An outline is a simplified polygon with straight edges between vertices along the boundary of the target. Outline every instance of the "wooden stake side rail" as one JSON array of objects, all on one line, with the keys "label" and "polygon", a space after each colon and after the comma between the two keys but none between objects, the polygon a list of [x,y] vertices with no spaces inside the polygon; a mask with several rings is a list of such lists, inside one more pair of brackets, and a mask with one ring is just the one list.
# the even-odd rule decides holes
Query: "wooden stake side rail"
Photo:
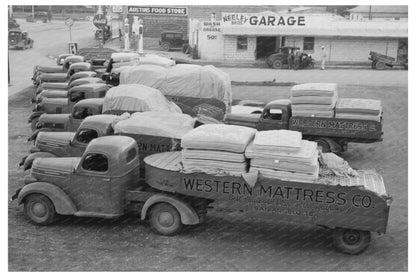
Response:
[{"label": "wooden stake side rail", "polygon": [[[203,173],[181,173],[181,157],[180,152],[170,152],[151,155],[145,159],[146,173],[146,182],[152,187],[159,190],[184,195],[200,197],[225,202],[232,209],[245,211],[248,215],[296,223],[307,223],[335,228],[336,227],[386,233],[391,198],[385,192],[384,185],[380,176],[376,174],[369,177],[365,175],[346,185],[337,184],[293,182],[267,178],[259,176],[254,186],[250,186],[243,177],[226,175],[222,176],[216,176]],[[361,184],[365,178],[370,178],[369,185]],[[369,190],[373,187],[375,191]]]}]

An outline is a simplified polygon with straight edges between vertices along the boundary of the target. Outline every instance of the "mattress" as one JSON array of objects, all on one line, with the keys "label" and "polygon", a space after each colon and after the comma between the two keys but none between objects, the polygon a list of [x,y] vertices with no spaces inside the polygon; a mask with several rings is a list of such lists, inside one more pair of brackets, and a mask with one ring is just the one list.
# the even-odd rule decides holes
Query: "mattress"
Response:
[{"label": "mattress", "polygon": [[203,172],[209,174],[216,174],[221,173],[235,175],[240,175],[247,172],[247,168],[248,166],[246,162],[239,163],[219,161],[202,160],[196,159],[182,159],[183,169],[186,172]]},{"label": "mattress", "polygon": [[231,107],[231,113],[234,114],[250,114],[254,112],[259,113],[260,113],[264,110],[263,109],[262,107],[244,106],[239,105],[235,105]]},{"label": "mattress", "polygon": [[[293,172],[308,174],[314,174],[319,166],[318,159],[316,157],[311,164],[298,163],[294,162],[290,162],[282,161],[277,159],[255,158],[250,160],[251,167],[261,168],[268,169]],[[315,155],[317,156],[317,151]]]},{"label": "mattress", "polygon": [[182,148],[202,149],[211,150],[228,151],[238,153],[243,153],[245,150],[247,145],[252,141],[257,130],[252,128],[241,126],[218,124],[208,124],[197,127],[186,134],[182,138],[181,144]]},{"label": "mattress", "polygon": [[295,96],[297,97],[292,96],[290,99],[292,104],[311,104],[330,105],[334,105],[338,98],[338,96],[336,94],[332,96]]},{"label": "mattress", "polygon": [[252,159],[256,158],[263,159],[276,159],[281,161],[290,162],[295,162],[304,164],[308,165],[313,163],[316,158],[317,160],[317,146],[316,142],[306,141],[308,140],[302,140],[301,145],[300,151],[294,153],[286,152],[288,153],[282,152],[258,151],[254,151],[252,143],[247,146],[245,153],[245,157]]},{"label": "mattress", "polygon": [[236,163],[246,162],[246,158],[244,154],[242,153],[236,153],[225,151],[202,150],[194,149],[183,149],[182,152],[182,159],[193,159],[206,160],[219,161],[238,162]]},{"label": "mattress", "polygon": [[317,181],[319,172],[319,167],[317,167],[317,170],[312,174],[306,174],[298,173],[283,171],[268,169],[255,167],[251,166],[249,172],[254,172],[258,171],[260,175],[267,178],[278,179],[289,181],[300,182],[310,182],[312,183]]},{"label": "mattress", "polygon": [[335,118],[351,119],[366,120],[374,121],[379,122],[381,121],[381,114],[376,115],[368,114],[356,114],[350,113],[352,114],[346,113],[336,113],[335,116]]},{"label": "mattress", "polygon": [[368,99],[346,98],[340,98],[337,103],[336,106],[336,112],[339,113],[345,114],[346,113],[351,113],[379,115],[382,110],[382,105],[380,100]]},{"label": "mattress", "polygon": [[295,111],[311,111],[309,110],[316,111],[333,111],[336,103],[334,103],[332,104],[325,105],[321,104],[292,104],[292,112]]},{"label": "mattress", "polygon": [[301,147],[302,135],[300,132],[287,130],[271,130],[267,131],[263,131],[257,132],[253,141],[253,151],[268,151],[273,152],[277,151],[290,152],[298,152]]},{"label": "mattress", "polygon": [[304,111],[292,111],[292,116],[312,117],[322,117],[333,118],[335,113],[333,110],[329,111],[311,110],[308,110]]},{"label": "mattress", "polygon": [[293,97],[300,96],[332,96],[337,93],[337,84],[335,83],[306,83],[304,84],[296,85],[292,87],[291,92],[291,96],[295,96]]}]

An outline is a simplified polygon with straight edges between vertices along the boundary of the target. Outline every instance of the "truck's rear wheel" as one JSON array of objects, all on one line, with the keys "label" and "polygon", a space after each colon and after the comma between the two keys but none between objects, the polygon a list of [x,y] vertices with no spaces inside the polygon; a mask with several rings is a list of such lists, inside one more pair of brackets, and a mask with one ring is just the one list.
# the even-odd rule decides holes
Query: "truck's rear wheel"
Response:
[{"label": "truck's rear wheel", "polygon": [[283,68],[283,64],[281,60],[275,60],[274,62],[273,60],[272,68],[277,69],[281,69]]},{"label": "truck's rear wheel", "polygon": [[387,65],[383,62],[378,61],[377,63],[376,61],[376,69],[379,70],[384,70],[386,66]]},{"label": "truck's rear wheel", "polygon": [[368,231],[364,231],[352,229],[337,228],[333,232],[333,239],[335,247],[340,251],[344,253],[349,254],[355,255],[361,253],[367,249],[371,240],[371,233]]},{"label": "truck's rear wheel", "polygon": [[154,205],[150,212],[150,223],[152,230],[159,234],[168,236],[172,236],[180,232],[182,228],[182,224],[180,215],[176,208],[171,205],[167,203],[159,203]]},{"label": "truck's rear wheel", "polygon": [[51,223],[55,220],[57,216],[54,205],[49,198],[42,194],[32,194],[27,196],[24,202],[24,209],[27,216],[30,220],[36,224],[41,225],[47,225]]}]

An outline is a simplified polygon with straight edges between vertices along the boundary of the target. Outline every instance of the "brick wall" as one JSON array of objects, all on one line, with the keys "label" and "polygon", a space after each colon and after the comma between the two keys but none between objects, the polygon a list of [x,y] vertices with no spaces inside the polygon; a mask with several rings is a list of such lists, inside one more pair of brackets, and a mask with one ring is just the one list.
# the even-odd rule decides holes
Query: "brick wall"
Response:
[{"label": "brick wall", "polygon": [[237,36],[224,36],[224,60],[227,61],[234,61],[238,62],[239,61],[244,62],[251,61],[255,61],[256,38],[257,37],[251,36],[247,37],[247,50],[241,50],[237,49]]}]

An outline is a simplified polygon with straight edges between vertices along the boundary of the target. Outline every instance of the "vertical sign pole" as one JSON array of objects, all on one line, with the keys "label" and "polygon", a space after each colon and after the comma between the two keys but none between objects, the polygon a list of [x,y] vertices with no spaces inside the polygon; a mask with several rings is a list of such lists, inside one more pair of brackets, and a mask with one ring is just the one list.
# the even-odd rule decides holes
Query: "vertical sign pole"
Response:
[{"label": "vertical sign pole", "polygon": [[70,40],[71,43],[72,41],[72,37],[71,26],[69,26]]}]

